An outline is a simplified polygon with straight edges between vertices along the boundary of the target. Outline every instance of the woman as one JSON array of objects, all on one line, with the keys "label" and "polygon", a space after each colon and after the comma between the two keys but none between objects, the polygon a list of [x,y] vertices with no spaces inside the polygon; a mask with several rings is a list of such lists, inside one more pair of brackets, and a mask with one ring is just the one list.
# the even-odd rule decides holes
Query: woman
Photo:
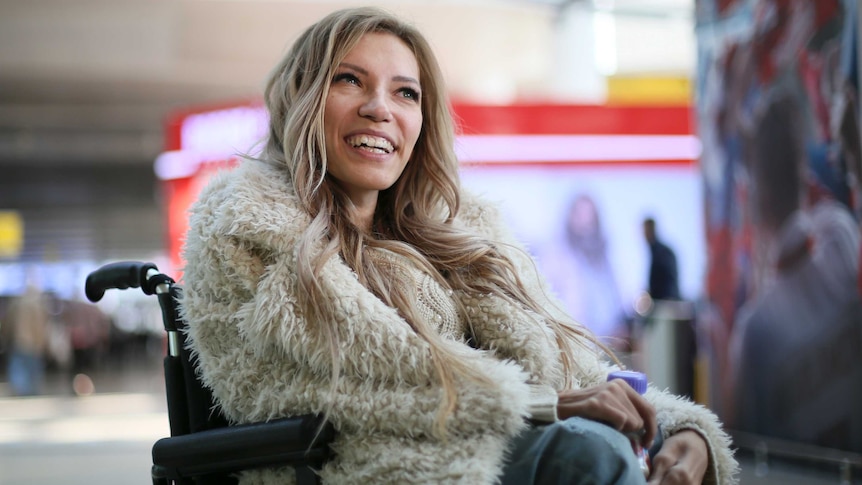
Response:
[{"label": "woman", "polygon": [[[624,433],[641,432],[643,446],[655,438],[657,420],[667,435],[651,474],[657,483],[732,482],[736,466],[716,418],[706,410],[651,390],[644,399],[620,381],[603,383],[609,369],[588,332],[554,311],[529,257],[506,232],[492,207],[461,190],[453,147],[454,133],[440,70],[426,40],[413,28],[379,10],[362,8],[334,12],[303,33],[271,75],[264,94],[270,117],[269,133],[261,156],[213,179],[193,209],[186,247],[184,312],[188,319],[190,344],[199,358],[202,377],[231,421],[245,423],[304,413],[324,413],[336,428],[335,457],[319,471],[324,483],[479,483],[541,481],[551,477],[584,476],[569,463],[602,463],[598,472],[625,482],[635,475],[633,453]],[[291,483],[291,469],[244,472],[240,483]],[[556,465],[536,466],[546,456],[554,456]]]}]

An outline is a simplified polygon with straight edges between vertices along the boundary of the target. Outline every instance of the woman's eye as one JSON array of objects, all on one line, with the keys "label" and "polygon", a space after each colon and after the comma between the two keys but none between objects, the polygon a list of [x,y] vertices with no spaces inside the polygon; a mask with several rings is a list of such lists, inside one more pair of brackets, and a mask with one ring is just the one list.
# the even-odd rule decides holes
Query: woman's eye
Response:
[{"label": "woman's eye", "polygon": [[411,88],[402,88],[400,91],[401,95],[406,98],[417,102],[420,100],[420,96],[419,92]]},{"label": "woman's eye", "polygon": [[340,82],[345,82],[351,84],[359,84],[359,80],[354,74],[350,73],[342,73],[336,75],[333,80],[333,83]]}]

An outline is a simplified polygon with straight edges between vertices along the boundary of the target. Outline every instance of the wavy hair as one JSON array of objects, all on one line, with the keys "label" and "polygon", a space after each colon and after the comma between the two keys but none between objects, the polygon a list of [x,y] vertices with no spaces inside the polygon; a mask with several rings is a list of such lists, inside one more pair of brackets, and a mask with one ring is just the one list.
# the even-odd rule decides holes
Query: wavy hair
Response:
[{"label": "wavy hair", "polygon": [[[525,312],[540,315],[554,330],[568,380],[575,367],[573,342],[596,341],[584,328],[553,317],[526,292],[513,263],[493,243],[452,224],[460,208],[460,182],[454,146],[454,126],[441,71],[429,44],[416,28],[377,8],[355,8],[333,12],[304,31],[271,74],[265,89],[265,101],[270,117],[269,133],[260,159],[287,168],[294,193],[312,221],[297,242],[297,269],[302,309],[322,327],[334,358],[331,386],[334,390],[340,375],[334,302],[326,295],[316,276],[329,259],[338,255],[356,272],[361,282],[380,299],[397,310],[428,344],[444,394],[439,411],[437,432],[445,435],[445,422],[456,406],[455,378],[465,377],[480,384],[488,380],[471,366],[470,353],[444,341],[416,308],[414,294],[397,280],[398,265],[411,264],[429,274],[444,288],[476,294],[493,294],[517,303]],[[341,188],[328,177],[324,132],[324,107],[335,68],[366,33],[386,33],[396,36],[410,48],[418,63],[423,94],[421,98],[422,128],[408,164],[393,186],[380,192],[370,234],[350,222],[352,204]],[[402,257],[383,261],[374,255],[382,248]]]}]

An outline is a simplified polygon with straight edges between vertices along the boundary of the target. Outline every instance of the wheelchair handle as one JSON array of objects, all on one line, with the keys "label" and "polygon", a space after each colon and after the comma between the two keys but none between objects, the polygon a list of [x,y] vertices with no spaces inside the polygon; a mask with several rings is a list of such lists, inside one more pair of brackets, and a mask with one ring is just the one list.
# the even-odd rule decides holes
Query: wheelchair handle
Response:
[{"label": "wheelchair handle", "polygon": [[148,263],[133,261],[125,261],[106,264],[88,275],[85,284],[85,295],[92,302],[97,302],[104,296],[104,292],[109,289],[124,289],[141,287],[145,294],[153,294],[153,289],[148,287],[147,282],[151,275],[149,271],[158,274],[158,267],[153,263]]}]

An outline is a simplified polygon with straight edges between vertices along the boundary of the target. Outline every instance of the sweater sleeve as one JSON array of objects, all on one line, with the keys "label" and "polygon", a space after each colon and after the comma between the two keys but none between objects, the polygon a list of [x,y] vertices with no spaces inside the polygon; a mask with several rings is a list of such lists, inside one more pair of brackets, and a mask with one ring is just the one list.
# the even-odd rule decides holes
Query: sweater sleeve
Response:
[{"label": "sweater sleeve", "polygon": [[537,422],[550,423],[558,420],[557,410],[558,400],[558,395],[556,390],[552,387],[540,384],[529,384],[530,393],[529,410],[529,417],[532,421]]}]

